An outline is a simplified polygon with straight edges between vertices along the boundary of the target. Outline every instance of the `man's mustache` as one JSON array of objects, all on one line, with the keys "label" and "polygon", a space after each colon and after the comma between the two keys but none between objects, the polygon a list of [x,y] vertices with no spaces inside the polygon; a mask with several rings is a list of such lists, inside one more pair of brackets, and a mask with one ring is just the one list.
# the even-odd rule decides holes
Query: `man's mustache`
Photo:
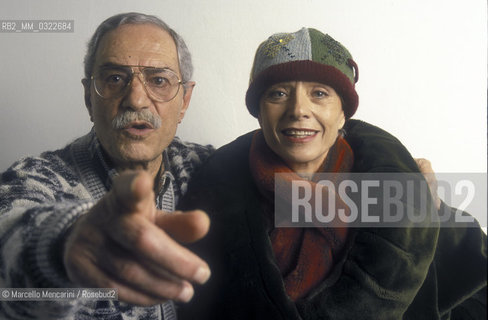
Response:
[{"label": "man's mustache", "polygon": [[112,127],[115,129],[123,129],[127,127],[131,122],[138,121],[144,121],[149,123],[156,129],[160,128],[162,124],[162,120],[159,116],[155,115],[147,109],[144,109],[140,111],[134,111],[128,110],[118,114],[116,116],[112,121]]}]

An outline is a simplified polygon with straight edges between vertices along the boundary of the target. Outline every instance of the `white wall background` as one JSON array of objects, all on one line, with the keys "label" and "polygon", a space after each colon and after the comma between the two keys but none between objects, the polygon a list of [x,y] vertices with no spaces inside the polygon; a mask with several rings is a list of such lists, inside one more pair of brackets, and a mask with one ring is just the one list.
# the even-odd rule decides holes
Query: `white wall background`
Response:
[{"label": "white wall background", "polygon": [[257,121],[248,114],[244,102],[252,60],[258,44],[274,32],[293,32],[304,26],[314,27],[330,34],[349,49],[359,66],[360,75],[357,87],[361,102],[355,118],[365,120],[386,129],[398,137],[416,157],[426,157],[432,161],[434,169],[439,172],[487,172],[487,9],[485,0],[452,1],[438,0],[266,0],[146,1],[93,1],[32,0],[28,1],[1,1],[0,6],[0,19],[63,19],[74,20],[75,33],[0,34],[0,173],[21,156],[38,154],[45,150],[58,148],[89,130],[91,126],[83,102],[81,79],[83,75],[82,63],[87,41],[99,23],[107,17],[120,12],[137,11],[158,15],[184,37],[193,54],[196,71],[194,77],[197,83],[190,109],[178,133],[183,139],[220,146],[257,126]]}]

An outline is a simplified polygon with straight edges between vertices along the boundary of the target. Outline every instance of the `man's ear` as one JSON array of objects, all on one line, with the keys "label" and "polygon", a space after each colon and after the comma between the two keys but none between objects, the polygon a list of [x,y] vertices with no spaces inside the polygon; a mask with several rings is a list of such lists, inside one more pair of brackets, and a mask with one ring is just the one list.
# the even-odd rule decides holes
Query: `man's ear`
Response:
[{"label": "man's ear", "polygon": [[85,105],[87,109],[90,116],[90,120],[93,122],[92,106],[91,101],[91,81],[88,79],[85,78],[80,81],[82,82],[84,89],[84,97]]},{"label": "man's ear", "polygon": [[192,94],[193,88],[195,87],[196,83],[193,81],[189,81],[184,84],[184,88],[183,103],[180,112],[178,120],[178,123],[180,123],[184,117],[185,114],[189,106]]}]

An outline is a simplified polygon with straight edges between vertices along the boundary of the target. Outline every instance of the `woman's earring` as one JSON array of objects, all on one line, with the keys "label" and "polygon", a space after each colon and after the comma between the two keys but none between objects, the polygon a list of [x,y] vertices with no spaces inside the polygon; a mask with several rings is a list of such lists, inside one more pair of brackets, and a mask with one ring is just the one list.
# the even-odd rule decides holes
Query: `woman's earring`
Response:
[{"label": "woman's earring", "polygon": [[346,134],[346,132],[344,128],[342,128],[338,130],[338,132],[339,136],[344,137]]}]

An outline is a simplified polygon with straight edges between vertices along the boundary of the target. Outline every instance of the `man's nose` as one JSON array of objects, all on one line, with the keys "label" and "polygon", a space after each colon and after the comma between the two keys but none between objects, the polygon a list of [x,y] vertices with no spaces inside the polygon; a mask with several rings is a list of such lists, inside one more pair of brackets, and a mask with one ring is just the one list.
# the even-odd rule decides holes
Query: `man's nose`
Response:
[{"label": "man's nose", "polygon": [[131,81],[128,86],[126,94],[124,98],[124,105],[130,108],[135,110],[149,107],[151,103],[151,100],[145,87],[144,80],[140,73],[134,73],[133,77]]}]

